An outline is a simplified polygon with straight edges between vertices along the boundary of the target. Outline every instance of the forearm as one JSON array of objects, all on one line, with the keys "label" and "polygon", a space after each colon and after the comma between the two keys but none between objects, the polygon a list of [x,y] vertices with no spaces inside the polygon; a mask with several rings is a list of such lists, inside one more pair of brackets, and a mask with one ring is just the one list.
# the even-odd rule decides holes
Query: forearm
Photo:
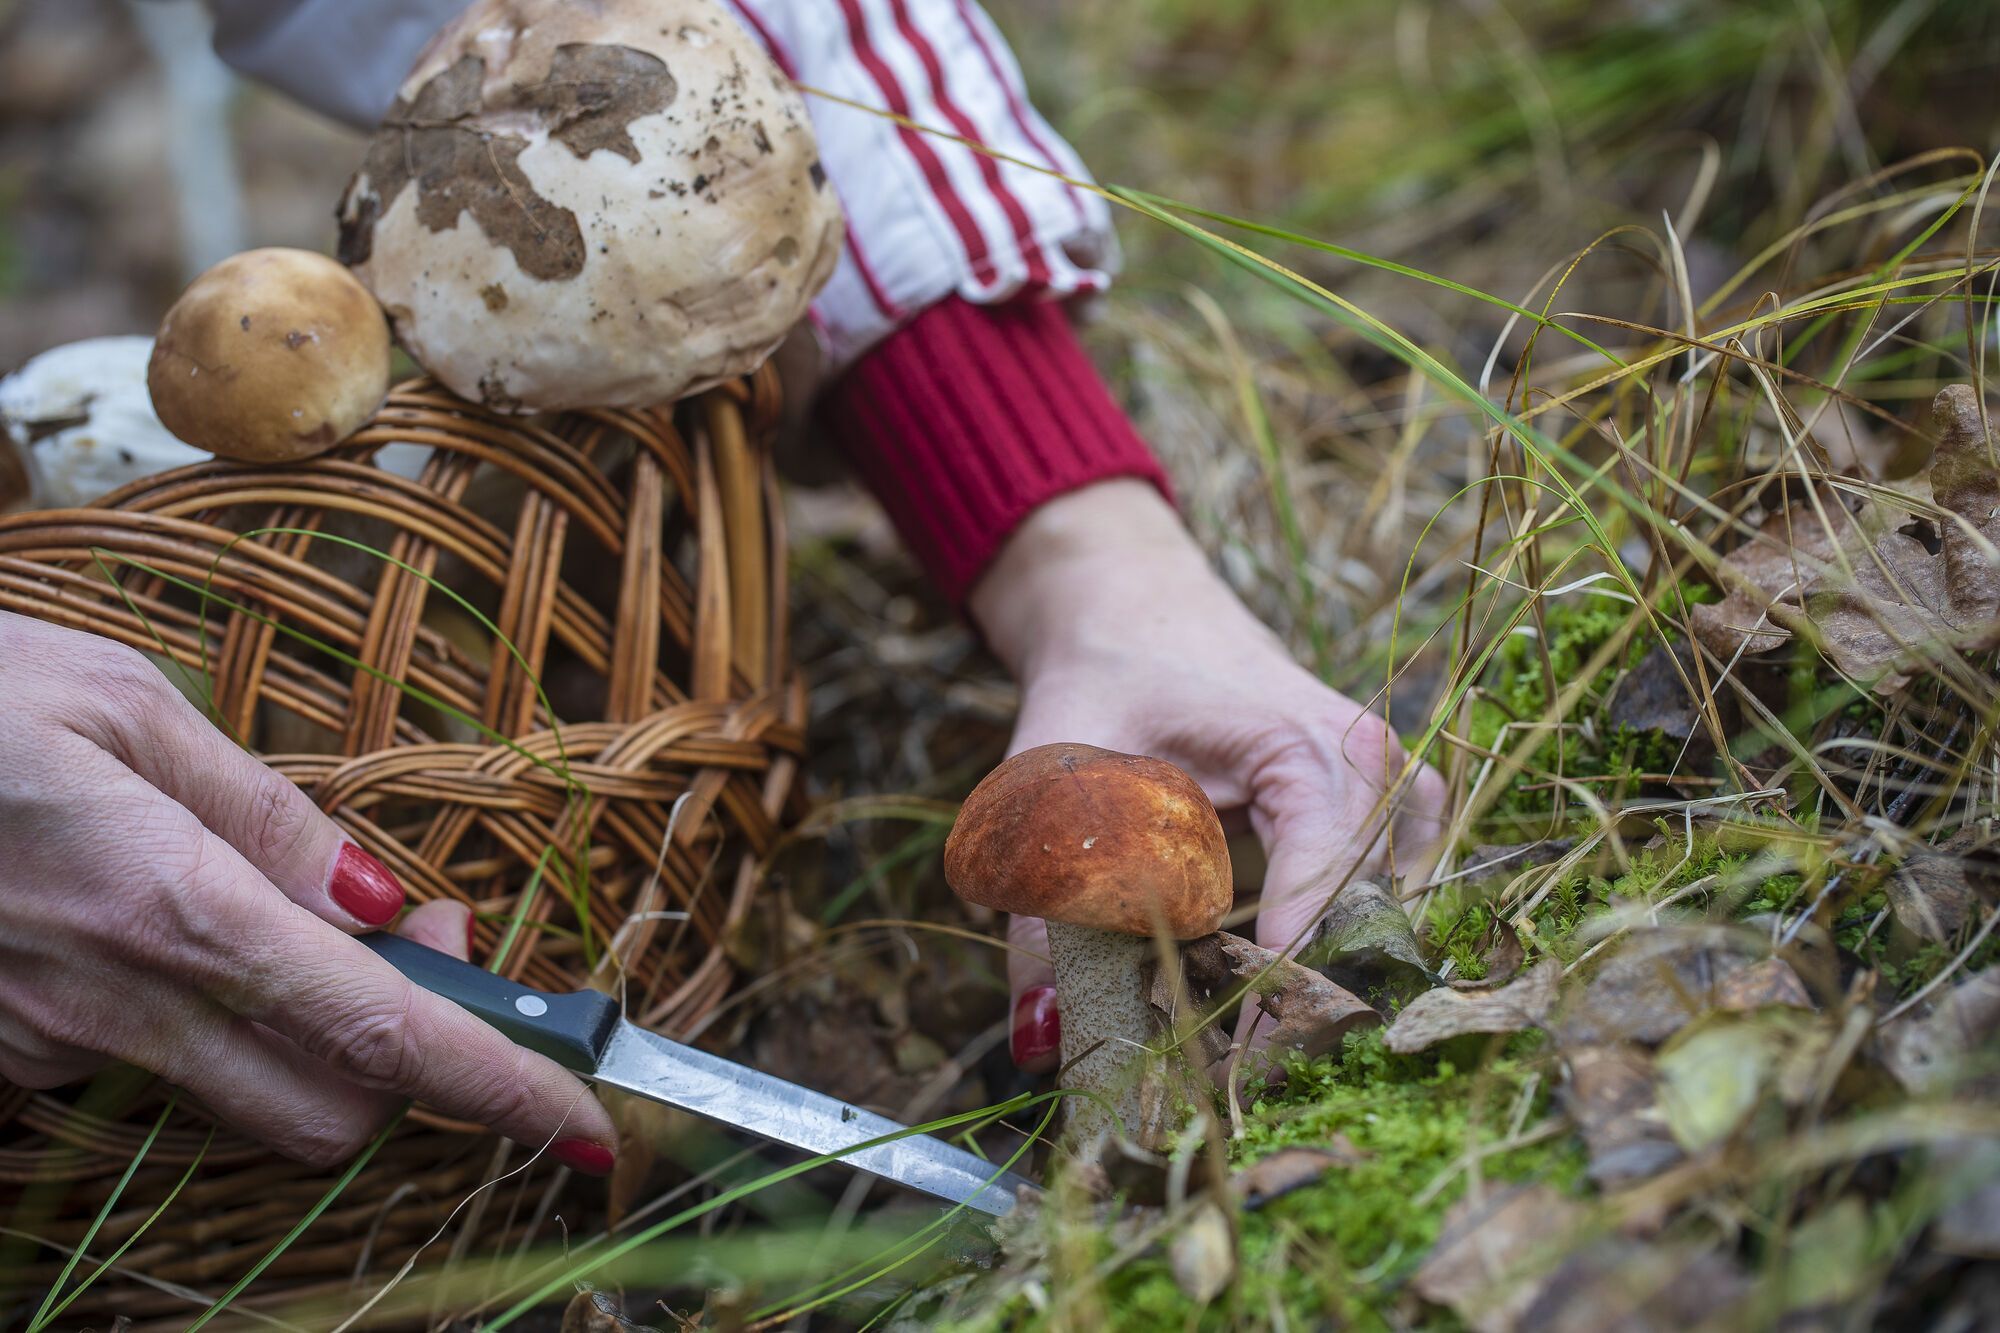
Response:
[{"label": "forearm", "polygon": [[1173,509],[1154,487],[1133,480],[1111,479],[1070,492],[1039,507],[1015,530],[972,590],[966,608],[1010,673],[1025,681],[1062,662],[1143,631],[1148,623],[1189,604],[1231,599]]}]

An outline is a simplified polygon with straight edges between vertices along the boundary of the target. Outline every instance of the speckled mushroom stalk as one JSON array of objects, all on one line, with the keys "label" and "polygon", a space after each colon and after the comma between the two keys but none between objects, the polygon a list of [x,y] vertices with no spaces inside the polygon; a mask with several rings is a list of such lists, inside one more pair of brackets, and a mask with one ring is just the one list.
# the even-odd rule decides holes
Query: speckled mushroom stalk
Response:
[{"label": "speckled mushroom stalk", "polygon": [[1168,1082],[1155,1067],[1161,1058],[1153,1052],[1163,1032],[1160,1017],[1146,994],[1144,965],[1157,948],[1153,939],[1051,920],[1047,930],[1050,953],[1056,975],[1065,1087],[1091,1092],[1104,1101],[1072,1098],[1066,1108],[1066,1130],[1080,1151],[1087,1153],[1120,1125],[1132,1141],[1151,1148],[1169,1136],[1172,1108]]},{"label": "speckled mushroom stalk", "polygon": [[1213,806],[1190,777],[1170,763],[1076,744],[1056,744],[1025,751],[999,766],[969,795],[945,847],[945,874],[959,896],[991,908],[1045,919],[1057,983],[1065,1087],[1094,1095],[1069,1099],[1065,1132],[1078,1155],[1094,1156],[1117,1123],[1141,1146],[1159,1147],[1173,1128],[1175,1082],[1157,1049],[1163,1023],[1148,994],[1146,962],[1156,953],[1159,932],[1184,941],[1216,930],[1233,896],[1226,842]]}]

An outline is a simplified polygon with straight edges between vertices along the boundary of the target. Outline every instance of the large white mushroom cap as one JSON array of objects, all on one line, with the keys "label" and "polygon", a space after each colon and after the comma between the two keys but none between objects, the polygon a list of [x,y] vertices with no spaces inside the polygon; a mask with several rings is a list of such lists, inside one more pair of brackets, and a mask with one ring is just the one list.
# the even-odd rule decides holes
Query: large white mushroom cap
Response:
[{"label": "large white mushroom cap", "polygon": [[752,37],[711,0],[478,0],[433,40],[406,82],[341,202],[341,254],[389,312],[399,340],[426,369],[459,394],[505,411],[659,404],[755,369],[797,322],[832,271],[845,231],[800,97]]},{"label": "large white mushroom cap", "polygon": [[[19,468],[17,484],[25,483],[25,494],[0,495],[0,509],[23,503],[31,509],[82,506],[138,478],[210,458],[210,454],[178,441],[157,419],[148,394],[147,371],[154,340],[142,335],[90,339],[54,348],[31,359],[16,372],[0,380],[0,431]],[[0,465],[0,477],[13,470]]]}]

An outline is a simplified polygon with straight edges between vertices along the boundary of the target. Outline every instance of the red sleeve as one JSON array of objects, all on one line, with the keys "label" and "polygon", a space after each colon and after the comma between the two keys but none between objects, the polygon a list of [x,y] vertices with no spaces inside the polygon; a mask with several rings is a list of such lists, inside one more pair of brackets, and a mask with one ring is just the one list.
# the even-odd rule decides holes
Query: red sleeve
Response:
[{"label": "red sleeve", "polygon": [[904,541],[945,596],[957,606],[1029,511],[1059,495],[1114,476],[1147,479],[1172,501],[1164,471],[1115,402],[1082,349],[1060,305],[1049,301],[977,306],[953,296],[933,306],[864,355],[820,400],[819,418],[887,510]]}]

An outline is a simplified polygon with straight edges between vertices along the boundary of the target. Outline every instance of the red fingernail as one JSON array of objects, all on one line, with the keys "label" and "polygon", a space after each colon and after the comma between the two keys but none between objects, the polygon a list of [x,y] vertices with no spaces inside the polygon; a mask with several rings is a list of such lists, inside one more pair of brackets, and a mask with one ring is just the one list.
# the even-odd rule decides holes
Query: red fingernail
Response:
[{"label": "red fingernail", "polygon": [[571,1169],[597,1176],[609,1175],[615,1164],[615,1155],[612,1149],[589,1140],[578,1138],[556,1140],[549,1148],[549,1153]]},{"label": "red fingernail", "polygon": [[1012,1057],[1017,1066],[1023,1069],[1045,1062],[1060,1050],[1060,1018],[1055,987],[1045,985],[1032,988],[1022,994],[1015,1006],[1010,1045]]},{"label": "red fingernail", "polygon": [[379,927],[394,921],[403,906],[406,895],[403,887],[386,865],[355,843],[344,844],[338,855],[329,884],[329,892],[336,904],[366,925]]},{"label": "red fingernail", "polygon": [[477,948],[476,933],[476,917],[468,913],[466,920],[465,934],[466,940],[466,955],[469,960]]}]

